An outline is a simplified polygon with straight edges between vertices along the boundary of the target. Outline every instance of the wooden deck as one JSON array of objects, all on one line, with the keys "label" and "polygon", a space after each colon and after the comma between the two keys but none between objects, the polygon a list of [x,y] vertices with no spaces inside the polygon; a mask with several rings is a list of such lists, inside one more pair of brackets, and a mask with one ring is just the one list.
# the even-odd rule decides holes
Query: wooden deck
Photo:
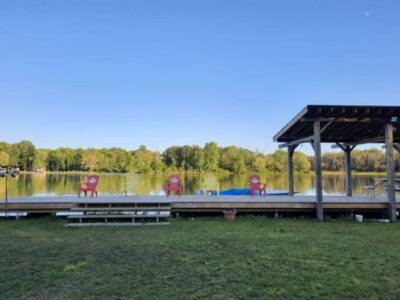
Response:
[{"label": "wooden deck", "polygon": [[[39,213],[54,213],[64,211],[72,211],[82,203],[88,202],[102,204],[111,202],[124,204],[133,202],[140,203],[170,203],[172,212],[176,213],[185,212],[201,213],[206,212],[220,212],[225,209],[234,208],[239,212],[308,212],[316,209],[316,196],[278,196],[256,197],[252,198],[248,196],[223,196],[219,197],[213,196],[200,196],[188,195],[183,197],[172,196],[168,198],[164,196],[141,196],[137,197],[129,196],[101,196],[93,198],[79,198],[75,196],[10,198],[6,206],[4,200],[0,202],[0,211]],[[355,196],[351,197],[341,196],[324,196],[323,206],[326,211],[347,212],[376,211],[387,211],[388,205],[386,196],[377,196],[374,198],[367,196]],[[400,197],[397,195],[396,202],[397,209],[400,209]]]}]

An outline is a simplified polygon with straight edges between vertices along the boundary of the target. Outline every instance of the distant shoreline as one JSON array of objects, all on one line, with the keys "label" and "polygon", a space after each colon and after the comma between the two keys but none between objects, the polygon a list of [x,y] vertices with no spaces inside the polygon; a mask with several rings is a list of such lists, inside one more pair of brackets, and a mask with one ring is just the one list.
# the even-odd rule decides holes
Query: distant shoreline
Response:
[{"label": "distant shoreline", "polygon": [[[127,173],[111,172],[107,172],[85,171],[44,171],[40,172],[30,171],[21,171],[20,174],[38,174],[61,175],[84,175],[93,174],[116,175],[132,174],[145,175],[153,175],[158,174],[160,175],[165,174],[176,173],[188,175],[199,175],[207,172],[201,171],[177,171],[169,170],[171,171],[155,172],[153,171],[144,173],[126,172]],[[353,171],[351,175],[364,176],[370,176],[374,175],[381,176],[386,175],[386,172],[357,172]],[[221,172],[215,172],[216,174],[225,175],[245,175],[252,174],[258,172],[240,173],[234,173],[223,171]],[[323,171],[323,175],[345,175],[345,171]],[[259,172],[258,174],[263,175],[272,174],[270,175],[286,174],[288,172]],[[308,172],[294,172],[295,175],[312,175],[314,174],[313,170]]]}]

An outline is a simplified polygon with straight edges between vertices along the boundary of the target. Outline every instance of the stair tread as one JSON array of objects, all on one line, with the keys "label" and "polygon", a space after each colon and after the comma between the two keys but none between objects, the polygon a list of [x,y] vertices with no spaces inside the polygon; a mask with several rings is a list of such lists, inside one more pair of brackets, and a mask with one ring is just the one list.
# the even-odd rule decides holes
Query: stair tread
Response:
[{"label": "stair tread", "polygon": [[169,215],[150,215],[132,214],[91,214],[87,215],[77,215],[67,216],[68,219],[72,219],[97,218],[158,218],[168,218],[171,216]]},{"label": "stair tread", "polygon": [[75,207],[71,208],[71,210],[76,211],[150,211],[148,210],[155,211],[170,211],[172,207],[132,207],[128,206],[126,207]]}]

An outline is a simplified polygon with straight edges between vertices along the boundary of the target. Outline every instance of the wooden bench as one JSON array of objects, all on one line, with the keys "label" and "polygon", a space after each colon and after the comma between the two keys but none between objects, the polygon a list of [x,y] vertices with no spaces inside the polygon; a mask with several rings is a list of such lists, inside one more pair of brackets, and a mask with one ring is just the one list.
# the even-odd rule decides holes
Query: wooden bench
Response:
[{"label": "wooden bench", "polygon": [[171,202],[151,202],[151,203],[143,201],[117,202],[102,202],[88,201],[86,202],[78,202],[75,207],[71,208],[71,211],[76,212],[81,212],[81,215],[71,215],[66,217],[71,222],[65,226],[108,225],[164,225],[169,224],[169,219],[171,215]]},{"label": "wooden bench", "polygon": [[369,195],[374,198],[375,198],[376,194],[376,189],[377,185],[366,185],[368,186],[364,186],[365,191],[366,189],[367,195]]},{"label": "wooden bench", "polygon": [[[387,179],[385,178],[375,178],[376,184],[364,186],[364,188],[367,192],[368,195],[371,195],[372,193],[372,197],[375,198],[376,192],[376,188],[380,186],[382,186],[384,190],[388,191],[387,190]],[[400,190],[400,179],[396,178],[394,184],[395,192],[399,192]]]}]

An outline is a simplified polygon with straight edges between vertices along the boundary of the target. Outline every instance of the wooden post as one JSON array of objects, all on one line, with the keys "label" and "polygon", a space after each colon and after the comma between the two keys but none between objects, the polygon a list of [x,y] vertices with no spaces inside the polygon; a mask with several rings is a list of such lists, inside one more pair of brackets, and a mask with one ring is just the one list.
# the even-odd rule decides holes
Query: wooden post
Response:
[{"label": "wooden post", "polygon": [[321,155],[321,151],[320,120],[316,120],[314,123],[314,151],[315,153],[314,158],[315,178],[316,200],[316,215],[318,220],[321,221],[323,220],[323,201],[322,182],[322,178]]},{"label": "wooden post", "polygon": [[393,126],[390,122],[385,125],[385,139],[386,153],[387,175],[387,195],[388,199],[389,217],[390,221],[392,222],[396,221],[396,207],[395,184],[395,175],[394,171],[395,167],[393,153],[394,146],[393,145]]},{"label": "wooden post", "polygon": [[344,151],[345,157],[345,161],[346,185],[346,196],[352,197],[352,172],[351,167],[352,169],[351,160],[351,154],[352,148],[349,146],[345,146]]},{"label": "wooden post", "polygon": [[297,146],[298,145],[293,145],[288,147],[288,184],[289,196],[294,196],[294,184],[293,165],[293,158],[294,152]]}]

